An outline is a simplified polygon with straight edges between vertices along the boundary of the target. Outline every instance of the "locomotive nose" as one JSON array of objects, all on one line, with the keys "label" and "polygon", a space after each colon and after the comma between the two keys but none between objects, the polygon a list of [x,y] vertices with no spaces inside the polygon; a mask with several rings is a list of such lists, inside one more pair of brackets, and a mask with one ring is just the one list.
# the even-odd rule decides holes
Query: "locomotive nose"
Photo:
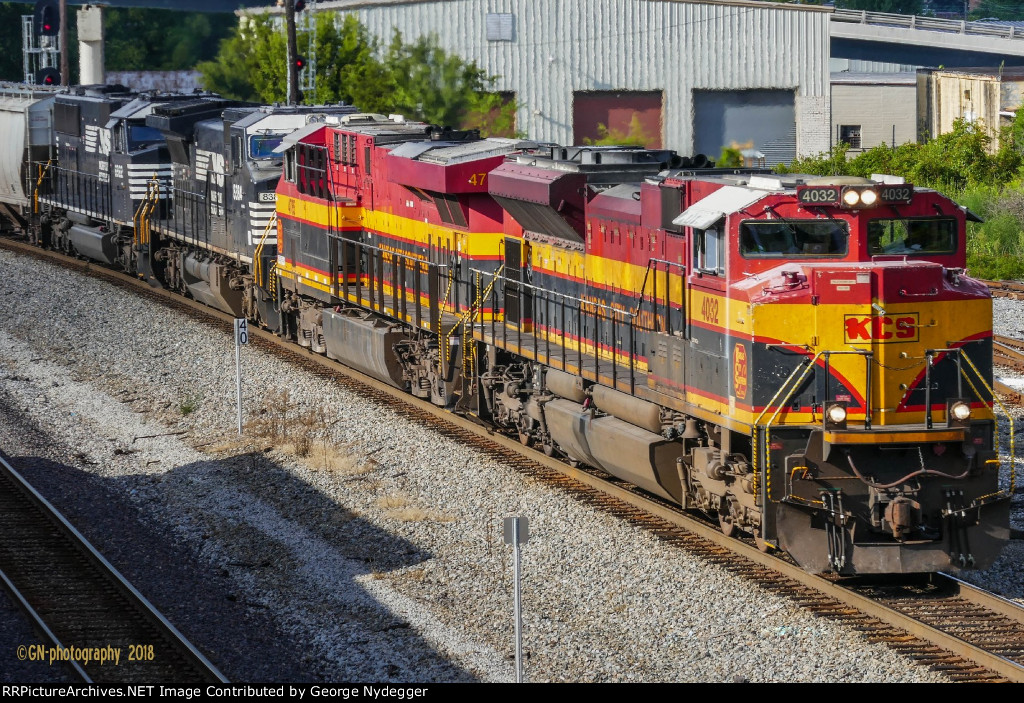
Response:
[{"label": "locomotive nose", "polygon": [[929,407],[935,420],[945,420],[947,399],[964,397],[965,389],[957,377],[961,365],[968,361],[982,368],[988,363],[984,348],[990,335],[991,299],[983,287],[936,263],[913,261],[880,262],[856,268],[817,268],[808,276],[815,313],[815,351],[829,355],[834,386],[824,395],[824,401],[848,401],[870,426],[926,422]]}]

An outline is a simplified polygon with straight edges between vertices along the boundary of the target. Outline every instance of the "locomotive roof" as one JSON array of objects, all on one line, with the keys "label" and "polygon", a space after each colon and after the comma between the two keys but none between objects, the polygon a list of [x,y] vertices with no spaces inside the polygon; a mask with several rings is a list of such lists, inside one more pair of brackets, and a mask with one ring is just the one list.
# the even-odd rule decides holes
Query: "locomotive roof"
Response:
[{"label": "locomotive roof", "polygon": [[343,115],[339,117],[329,116],[326,121],[332,128],[373,137],[374,143],[380,145],[404,142],[416,137],[425,138],[433,128],[433,125],[416,121],[406,121],[404,117],[400,115],[385,116],[380,114],[370,113],[355,113],[350,115]]},{"label": "locomotive roof", "polygon": [[304,125],[313,122],[326,122],[329,116],[352,114],[358,112],[357,108],[342,103],[335,105],[300,106],[262,106],[252,108],[237,116],[233,125],[245,129],[249,129],[255,126],[261,129],[286,129]]},{"label": "locomotive roof", "polygon": [[145,93],[137,96],[129,102],[111,113],[110,118],[111,122],[107,124],[108,128],[112,126],[113,121],[120,119],[143,119],[149,116],[157,107],[164,106],[169,103],[176,103],[180,105],[195,105],[201,98],[220,99],[213,93],[195,94],[155,94]]},{"label": "locomotive roof", "polygon": [[538,144],[534,141],[503,138],[489,138],[469,142],[415,141],[407,142],[393,149],[392,155],[398,157],[446,166],[508,154],[517,151],[537,148]]},{"label": "locomotive roof", "polygon": [[[646,150],[635,148],[622,148],[600,149],[573,147],[573,151],[557,146],[540,148],[541,153],[527,153],[511,157],[514,162],[523,166],[568,173],[578,173],[585,176],[587,184],[592,187],[613,186],[622,183],[638,183],[655,176],[667,166],[675,152],[660,150]],[[571,158],[556,158],[565,155]]]}]

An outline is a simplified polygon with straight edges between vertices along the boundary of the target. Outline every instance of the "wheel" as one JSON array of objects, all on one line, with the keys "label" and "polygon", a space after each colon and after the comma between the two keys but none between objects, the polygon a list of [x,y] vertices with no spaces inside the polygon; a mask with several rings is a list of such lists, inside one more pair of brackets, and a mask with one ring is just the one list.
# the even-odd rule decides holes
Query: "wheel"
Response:
[{"label": "wheel", "polygon": [[542,449],[545,455],[549,457],[554,456],[555,452],[555,448],[553,444],[549,443],[542,444]]},{"label": "wheel", "polygon": [[761,534],[759,530],[754,532],[754,537],[755,543],[757,547],[761,552],[765,553],[769,553],[774,550],[774,547],[765,540],[761,538]]},{"label": "wheel", "polygon": [[731,516],[723,512],[719,512],[718,516],[720,528],[723,534],[728,537],[732,537],[736,530],[735,524],[732,520]]},{"label": "wheel", "polygon": [[521,444],[528,447],[531,443],[531,436],[527,433],[522,431],[518,433],[518,437]]}]

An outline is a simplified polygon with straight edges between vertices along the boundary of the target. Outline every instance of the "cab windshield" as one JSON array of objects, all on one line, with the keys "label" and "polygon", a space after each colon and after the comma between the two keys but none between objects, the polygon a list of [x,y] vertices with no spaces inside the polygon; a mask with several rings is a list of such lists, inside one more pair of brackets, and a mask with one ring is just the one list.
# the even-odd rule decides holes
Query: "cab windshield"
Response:
[{"label": "cab windshield", "polygon": [[274,153],[274,149],[278,147],[281,143],[284,135],[278,134],[262,134],[249,137],[249,151],[251,159],[264,159],[276,157],[280,158],[280,155]]},{"label": "cab windshield", "polygon": [[908,218],[906,219],[877,219],[869,221],[867,228],[869,254],[874,255],[923,253],[932,254],[944,254],[955,253],[957,246],[957,221],[953,218]]},{"label": "cab windshield", "polygon": [[158,129],[145,125],[128,125],[128,132],[129,148],[135,149],[148,144],[162,143],[164,140],[163,134]]},{"label": "cab windshield", "polygon": [[771,258],[841,256],[847,254],[849,234],[847,223],[843,220],[823,219],[802,220],[798,219],[747,221],[740,224],[740,253],[745,258]]}]

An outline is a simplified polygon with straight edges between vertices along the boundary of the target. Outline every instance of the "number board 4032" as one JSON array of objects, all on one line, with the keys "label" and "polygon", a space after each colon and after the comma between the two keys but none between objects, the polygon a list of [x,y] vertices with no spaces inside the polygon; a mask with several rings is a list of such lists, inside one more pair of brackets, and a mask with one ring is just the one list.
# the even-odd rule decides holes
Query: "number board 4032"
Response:
[{"label": "number board 4032", "polygon": [[841,195],[841,188],[837,186],[809,186],[799,188],[797,192],[798,202],[805,204],[839,204]]}]

